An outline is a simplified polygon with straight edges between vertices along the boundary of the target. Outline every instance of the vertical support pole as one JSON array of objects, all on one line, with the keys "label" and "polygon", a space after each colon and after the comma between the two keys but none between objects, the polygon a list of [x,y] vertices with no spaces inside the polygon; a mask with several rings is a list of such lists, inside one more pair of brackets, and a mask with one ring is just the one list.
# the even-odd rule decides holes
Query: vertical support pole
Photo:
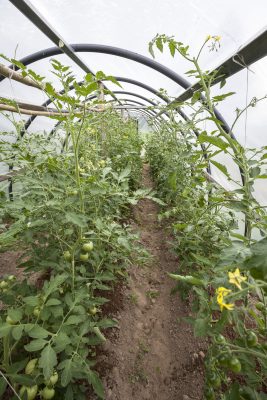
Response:
[{"label": "vertical support pole", "polygon": [[[104,105],[105,100],[104,89],[105,88],[103,83],[101,82],[99,82],[98,100],[101,102],[98,107],[99,107],[100,110],[104,110],[105,104]],[[105,129],[105,125],[103,120],[102,119],[102,114],[100,113],[101,116],[99,117],[101,118],[100,129],[101,139],[104,151],[104,153],[106,153],[105,148],[106,134]]]},{"label": "vertical support pole", "polygon": [[129,118],[129,114],[127,110],[123,109],[121,110],[123,122],[124,120],[126,122]]},{"label": "vertical support pole", "polygon": [[101,81],[99,84],[99,88],[98,99],[99,101],[103,101],[103,102],[105,101],[104,90],[104,85]]}]

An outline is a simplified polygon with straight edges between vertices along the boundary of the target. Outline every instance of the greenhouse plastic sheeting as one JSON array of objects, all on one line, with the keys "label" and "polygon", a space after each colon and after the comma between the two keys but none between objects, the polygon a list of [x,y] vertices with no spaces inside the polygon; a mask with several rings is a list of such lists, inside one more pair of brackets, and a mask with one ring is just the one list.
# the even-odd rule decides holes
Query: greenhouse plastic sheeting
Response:
[{"label": "greenhouse plastic sheeting", "polygon": [[[148,43],[158,32],[170,35],[190,46],[192,54],[196,53],[208,34],[221,36],[221,48],[216,52],[204,51],[201,61],[203,69],[213,69],[235,52],[246,42],[266,25],[267,5],[266,0],[259,0],[255,2],[239,0],[234,1],[166,0],[136,0],[131,2],[123,0],[104,1],[70,0],[31,0],[31,3],[67,43],[97,43],[124,48],[149,57]],[[0,52],[7,56],[19,59],[38,51],[55,45],[7,0],[0,0],[1,25],[0,30]],[[170,96],[178,96],[184,89],[168,78],[148,67],[126,59],[110,55],[91,53],[80,53],[80,57],[94,72],[101,70],[108,74],[135,79],[147,84],[156,89],[164,88]],[[246,69],[228,79],[224,92],[233,91],[237,93],[223,102],[219,109],[230,126],[234,119],[236,108],[243,108],[253,96],[259,97],[266,94],[267,80],[267,61],[265,57]],[[267,122],[266,103],[264,101],[241,118],[235,129],[235,136],[243,145],[256,147],[266,144],[265,126]],[[1,95],[41,104],[46,100],[45,95],[37,90],[6,79],[0,85]],[[185,77],[185,73],[191,66],[179,57],[172,58],[167,50],[162,54],[156,51],[156,60]],[[49,58],[33,63],[32,68],[54,83],[54,77],[50,72]],[[69,65],[80,80],[85,73],[64,54],[57,56],[62,63]],[[135,85],[123,83],[123,89],[156,99],[151,93]],[[266,184],[258,184],[256,196],[262,203],[267,197]],[[46,129],[50,123],[44,123],[44,118],[37,118],[31,129]],[[217,179],[227,186],[224,176],[214,167],[213,172]],[[9,129],[8,123],[0,118],[1,130]],[[238,177],[239,172],[232,167],[231,173]],[[220,155],[220,162],[228,163],[227,159]],[[213,88],[213,93],[218,93],[218,85]],[[114,84],[108,84],[108,88],[115,89]],[[186,78],[193,84],[193,78]],[[120,94],[120,98],[126,97]]]}]

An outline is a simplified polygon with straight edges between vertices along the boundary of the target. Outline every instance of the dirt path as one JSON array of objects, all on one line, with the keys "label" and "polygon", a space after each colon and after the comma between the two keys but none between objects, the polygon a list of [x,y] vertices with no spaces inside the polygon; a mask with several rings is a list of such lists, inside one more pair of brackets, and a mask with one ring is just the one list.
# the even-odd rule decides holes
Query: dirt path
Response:
[{"label": "dirt path", "polygon": [[[119,312],[113,316],[119,320],[119,329],[113,329],[110,337],[103,347],[103,353],[98,361],[105,371],[103,380],[106,390],[106,400],[185,400],[202,398],[203,374],[203,346],[194,339],[191,327],[183,322],[177,323],[177,319],[189,315],[184,303],[180,299],[178,294],[171,296],[170,291],[175,284],[165,273],[177,271],[177,260],[170,250],[164,228],[160,226],[157,219],[158,207],[155,203],[149,200],[141,200],[133,212],[142,243],[153,256],[153,260],[150,267],[134,266],[130,272],[130,281],[118,298],[122,303]],[[152,187],[149,168],[146,164],[143,171],[143,186]]]}]

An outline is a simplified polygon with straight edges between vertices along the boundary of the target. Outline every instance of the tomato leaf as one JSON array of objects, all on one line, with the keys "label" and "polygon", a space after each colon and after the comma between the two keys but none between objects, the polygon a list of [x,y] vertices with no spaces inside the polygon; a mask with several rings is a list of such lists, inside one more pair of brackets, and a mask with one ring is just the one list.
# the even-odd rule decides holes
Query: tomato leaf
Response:
[{"label": "tomato leaf", "polygon": [[19,326],[15,326],[12,330],[12,334],[13,338],[17,341],[21,339],[24,328],[24,326],[22,325],[17,325]]},{"label": "tomato leaf", "polygon": [[24,346],[25,350],[30,351],[28,352],[33,352],[38,351],[44,348],[44,347],[47,343],[47,341],[43,339],[35,339],[37,340],[32,340],[29,344]]},{"label": "tomato leaf", "polygon": [[201,143],[209,143],[221,149],[222,150],[226,150],[227,146],[228,148],[229,146],[224,140],[217,136],[212,136],[208,135],[205,133],[201,133],[198,137],[198,141]]},{"label": "tomato leaf", "polygon": [[230,176],[226,167],[226,166],[214,160],[210,160],[210,164],[211,163],[225,175],[228,177],[226,178],[230,178]]},{"label": "tomato leaf", "polygon": [[39,365],[43,370],[43,372],[45,379],[49,379],[50,377],[53,373],[54,368],[57,363],[57,358],[56,354],[54,350],[49,343],[43,350],[42,349],[41,356],[39,361]]},{"label": "tomato leaf", "polygon": [[91,370],[89,370],[87,374],[89,383],[93,386],[94,390],[96,393],[100,398],[100,399],[104,399],[104,389],[101,381],[97,373]]},{"label": "tomato leaf", "polygon": [[226,98],[233,95],[234,94],[236,93],[234,92],[230,92],[228,93],[216,96],[213,97],[213,101],[216,102],[222,101]]},{"label": "tomato leaf", "polygon": [[39,339],[43,339],[49,336],[49,332],[47,330],[40,326],[36,325],[28,333],[30,337]]},{"label": "tomato leaf", "polygon": [[0,338],[7,336],[10,332],[12,328],[12,325],[5,323],[4,324],[0,326]]},{"label": "tomato leaf", "polygon": [[72,212],[68,212],[64,214],[67,221],[82,228],[87,226],[87,221],[88,219],[84,214]]},{"label": "tomato leaf", "polygon": [[64,361],[64,368],[62,372],[61,379],[61,383],[63,387],[66,387],[70,382],[72,378],[72,359],[69,359]]},{"label": "tomato leaf", "polygon": [[0,377],[0,398],[2,397],[6,389],[7,385],[7,384],[6,380],[2,377]]}]

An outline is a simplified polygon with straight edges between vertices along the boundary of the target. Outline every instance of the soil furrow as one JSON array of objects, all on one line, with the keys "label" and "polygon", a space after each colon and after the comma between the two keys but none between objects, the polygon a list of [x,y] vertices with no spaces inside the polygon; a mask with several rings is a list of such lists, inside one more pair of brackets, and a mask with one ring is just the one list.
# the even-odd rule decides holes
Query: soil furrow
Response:
[{"label": "soil furrow", "polygon": [[[118,313],[113,316],[119,320],[119,329],[114,329],[109,338],[103,347],[103,353],[98,361],[101,368],[101,363],[105,364],[104,382],[107,400],[177,400],[202,399],[204,344],[194,338],[191,327],[180,319],[188,315],[187,307],[181,300],[178,294],[171,295],[171,290],[174,285],[173,281],[168,277],[167,272],[177,271],[178,261],[175,255],[171,252],[169,243],[170,239],[166,233],[164,227],[159,224],[157,216],[159,207],[152,201],[147,199],[139,202],[133,211],[142,244],[152,254],[152,261],[149,266],[141,267],[137,265],[131,268],[128,286],[122,291],[122,307]],[[152,183],[148,165],[144,165],[143,174],[143,187],[152,187]]]}]

